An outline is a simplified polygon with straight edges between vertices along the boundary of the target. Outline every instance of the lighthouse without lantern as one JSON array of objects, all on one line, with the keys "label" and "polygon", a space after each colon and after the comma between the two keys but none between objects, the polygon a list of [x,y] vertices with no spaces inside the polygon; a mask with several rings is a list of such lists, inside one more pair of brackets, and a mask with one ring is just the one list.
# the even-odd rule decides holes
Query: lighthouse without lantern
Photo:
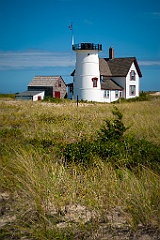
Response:
[{"label": "lighthouse without lantern", "polygon": [[76,52],[76,62],[73,86],[74,86],[74,94],[73,98],[75,99],[78,98],[79,100],[96,101],[100,101],[101,95],[100,73],[99,66],[99,60],[98,53],[103,50],[102,49],[102,45],[100,44],[86,43],[78,43],[80,44],[76,44],[72,45],[72,49]]}]

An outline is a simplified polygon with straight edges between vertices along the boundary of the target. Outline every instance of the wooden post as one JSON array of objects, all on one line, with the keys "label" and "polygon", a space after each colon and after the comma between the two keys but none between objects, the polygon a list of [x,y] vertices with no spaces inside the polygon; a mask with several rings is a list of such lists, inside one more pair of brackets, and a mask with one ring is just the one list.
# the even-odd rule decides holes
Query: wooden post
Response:
[{"label": "wooden post", "polygon": [[77,96],[77,108],[78,106],[78,94]]}]

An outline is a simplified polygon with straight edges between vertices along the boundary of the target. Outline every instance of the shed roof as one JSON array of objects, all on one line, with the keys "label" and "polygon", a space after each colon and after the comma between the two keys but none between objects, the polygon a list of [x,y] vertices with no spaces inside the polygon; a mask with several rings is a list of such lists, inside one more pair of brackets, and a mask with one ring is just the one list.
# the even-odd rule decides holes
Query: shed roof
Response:
[{"label": "shed roof", "polygon": [[106,90],[123,90],[123,88],[113,80],[106,77],[104,77],[102,82],[101,83],[101,89]]},{"label": "shed roof", "polygon": [[43,92],[44,91],[25,91],[23,92],[15,95],[18,96],[34,96]]},{"label": "shed roof", "polygon": [[54,86],[55,84],[58,80],[62,80],[63,81],[62,77],[60,76],[35,76],[29,84],[28,86]]}]

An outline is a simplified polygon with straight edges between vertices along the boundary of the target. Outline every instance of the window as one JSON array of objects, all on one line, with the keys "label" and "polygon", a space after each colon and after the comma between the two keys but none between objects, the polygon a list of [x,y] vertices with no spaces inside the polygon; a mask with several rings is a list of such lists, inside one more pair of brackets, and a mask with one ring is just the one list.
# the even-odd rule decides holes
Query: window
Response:
[{"label": "window", "polygon": [[136,74],[134,70],[131,70],[130,74],[130,78],[131,82],[132,80],[136,80]]},{"label": "window", "polygon": [[109,98],[109,90],[105,90],[104,93],[104,98]]},{"label": "window", "polygon": [[70,86],[69,89],[72,94],[73,91],[73,86]]},{"label": "window", "polygon": [[97,84],[98,78],[94,77],[96,78],[92,78],[93,86],[93,87],[97,87]]},{"label": "window", "polygon": [[130,92],[131,97],[132,96],[136,95],[136,86],[134,85],[130,85],[130,90],[129,88]]},{"label": "window", "polygon": [[117,90],[115,90],[115,98],[118,98],[118,95],[119,91]]},{"label": "window", "polygon": [[103,82],[103,75],[100,76],[100,81]]},{"label": "window", "polygon": [[61,87],[61,81],[58,82],[58,87]]}]

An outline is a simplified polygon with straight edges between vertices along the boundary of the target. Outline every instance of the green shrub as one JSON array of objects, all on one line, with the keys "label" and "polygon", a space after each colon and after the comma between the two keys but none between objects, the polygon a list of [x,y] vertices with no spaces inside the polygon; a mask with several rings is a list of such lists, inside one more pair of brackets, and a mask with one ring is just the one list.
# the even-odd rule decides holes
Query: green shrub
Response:
[{"label": "green shrub", "polygon": [[57,103],[69,102],[70,100],[65,97],[66,98],[56,98],[48,96],[47,97],[46,96],[44,100],[41,100],[44,102]]},{"label": "green shrub", "polygon": [[99,132],[98,133],[98,139],[102,141],[109,141],[114,140],[121,139],[123,135],[128,128],[125,127],[122,121],[122,117],[123,117],[119,110],[115,107],[114,108],[112,112],[115,118],[110,120],[111,119],[106,119],[105,122],[105,124],[101,127]]},{"label": "green shrub", "polygon": [[138,139],[133,136],[126,136],[124,144],[125,144],[125,149],[127,153],[127,166],[135,167],[139,165],[142,165],[150,167],[158,170],[160,162],[160,145],[156,144],[153,143],[148,141],[144,138],[140,139]]},{"label": "green shrub", "polygon": [[139,167],[137,166],[142,165],[154,168],[158,170],[160,161],[160,146],[152,143],[143,138],[138,140],[135,136],[127,135],[123,135],[129,127],[125,127],[122,121],[122,115],[116,107],[112,110],[114,117],[113,119],[106,119],[104,124],[100,129],[97,134],[96,138],[90,141],[84,138],[82,138],[79,142],[67,144],[63,147],[62,154],[64,156],[65,162],[69,163],[74,162],[85,166],[93,164],[93,156],[98,155],[102,160],[110,162],[115,166],[119,168],[124,166],[128,168]]},{"label": "green shrub", "polygon": [[15,99],[13,98],[15,98],[15,94],[1,94],[0,92],[0,98],[6,98],[4,99],[9,98]]},{"label": "green shrub", "polygon": [[75,143],[67,144],[68,145],[64,146],[63,151],[62,153],[64,157],[66,162],[69,163],[70,163],[74,162],[79,164],[83,164],[84,166],[89,165],[93,151],[93,144],[88,141],[85,139],[81,139],[79,142]]},{"label": "green shrub", "polygon": [[118,103],[132,102],[141,101],[146,101],[150,100],[150,96],[145,92],[144,93],[143,91],[139,93],[141,94],[137,97],[127,99],[123,98],[119,98],[119,99],[113,102],[113,104]]}]

